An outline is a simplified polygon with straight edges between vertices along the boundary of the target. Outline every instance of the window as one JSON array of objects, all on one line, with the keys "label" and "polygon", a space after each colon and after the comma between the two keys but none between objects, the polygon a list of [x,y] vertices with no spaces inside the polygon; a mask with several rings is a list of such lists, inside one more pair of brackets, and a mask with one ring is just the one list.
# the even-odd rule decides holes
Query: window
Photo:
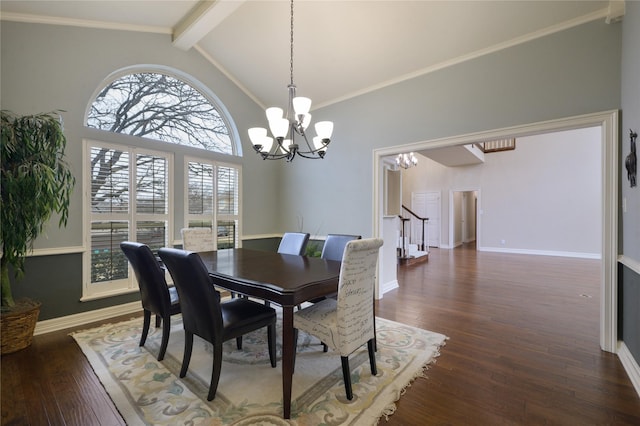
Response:
[{"label": "window", "polygon": [[165,74],[156,72],[145,72],[124,75],[107,84],[97,95],[89,110],[86,125],[96,129],[154,139],[166,142],[194,147],[227,154],[234,154],[234,145],[231,140],[228,126],[216,107],[204,94],[186,82]]},{"label": "window", "polygon": [[[85,126],[111,133],[106,139],[110,141],[84,140],[85,227],[85,239],[83,300],[105,297],[137,290],[137,283],[119,246],[122,241],[133,240],[147,244],[155,252],[161,247],[173,245],[174,232],[173,216],[175,208],[184,209],[184,217],[189,226],[215,226],[219,248],[238,247],[240,224],[239,203],[240,167],[218,161],[224,156],[236,155],[240,150],[230,119],[221,113],[225,111],[214,102],[215,97],[205,88],[201,89],[165,70],[142,72],[119,72],[107,80],[88,108]],[[184,163],[189,175],[184,179],[176,177],[173,161],[186,161],[185,153],[199,160]],[[170,143],[184,146],[179,151]],[[173,186],[176,181],[181,182],[178,187]]]},{"label": "window", "polygon": [[240,221],[239,202],[239,185],[240,170],[238,166],[187,159],[185,164],[187,188],[186,201],[188,208],[185,227],[214,227],[218,249],[235,248],[239,243],[239,225]]},{"label": "window", "polygon": [[128,274],[128,263],[119,245],[121,241],[134,240],[147,244],[154,251],[168,245],[170,223],[169,206],[169,173],[171,161],[168,154],[149,152],[133,148],[114,147],[96,142],[88,142],[86,151],[89,167],[88,180],[85,184],[87,188],[91,188],[89,200],[90,208],[88,231],[91,252],[87,253],[90,279],[86,280],[84,296],[89,297],[134,288]]}]

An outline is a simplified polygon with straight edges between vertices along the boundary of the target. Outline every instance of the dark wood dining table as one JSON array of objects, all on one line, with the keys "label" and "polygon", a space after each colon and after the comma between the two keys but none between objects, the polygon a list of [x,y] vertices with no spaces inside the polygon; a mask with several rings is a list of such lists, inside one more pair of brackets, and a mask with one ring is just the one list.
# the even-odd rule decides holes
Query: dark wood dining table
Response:
[{"label": "dark wood dining table", "polygon": [[294,308],[305,301],[337,292],[341,262],[311,257],[283,254],[272,252],[239,248],[199,253],[212,278],[214,285],[227,289],[233,292],[265,300],[281,306],[283,311],[282,334],[282,372],[283,394],[283,417],[290,420],[291,412],[292,381],[294,366],[294,339],[293,316]]}]

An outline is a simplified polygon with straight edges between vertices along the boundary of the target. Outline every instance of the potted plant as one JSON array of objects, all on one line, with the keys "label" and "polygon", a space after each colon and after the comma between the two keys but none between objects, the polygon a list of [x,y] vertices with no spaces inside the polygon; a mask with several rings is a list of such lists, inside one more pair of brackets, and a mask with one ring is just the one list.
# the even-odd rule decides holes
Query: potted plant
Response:
[{"label": "potted plant", "polygon": [[1,243],[2,256],[0,261],[1,309],[1,352],[5,354],[30,346],[41,303],[27,299],[14,302],[10,280],[10,265],[13,269],[16,280],[24,275],[25,258],[34,241],[41,233],[54,212],[60,215],[59,226],[66,226],[71,192],[76,181],[64,157],[66,142],[60,116],[55,113],[19,116],[7,111],[1,111],[1,189],[2,205],[0,210],[1,222]]}]

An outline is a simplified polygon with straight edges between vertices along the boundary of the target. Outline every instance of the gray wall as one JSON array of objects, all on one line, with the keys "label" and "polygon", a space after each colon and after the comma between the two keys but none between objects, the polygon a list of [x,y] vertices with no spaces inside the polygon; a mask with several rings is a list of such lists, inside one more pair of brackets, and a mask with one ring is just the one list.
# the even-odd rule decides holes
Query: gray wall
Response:
[{"label": "gray wall", "polygon": [[[350,231],[364,236],[371,235],[373,227],[372,209],[373,149],[434,139],[614,109],[620,106],[621,25],[609,25],[599,21],[587,24],[444,69],[333,105],[314,112],[314,118],[335,120],[334,135],[326,157],[322,162],[295,162],[287,166],[287,180],[282,182],[283,204],[281,227],[294,222],[297,214],[304,216],[308,232],[314,232],[318,226],[321,233]],[[333,215],[337,205],[344,214]]]},{"label": "gray wall", "polygon": [[456,241],[449,242],[449,191],[479,190],[478,220],[480,227],[477,244],[480,249],[486,250],[601,258],[601,159],[601,129],[597,127],[529,136],[516,139],[516,150],[485,154],[485,163],[459,167],[446,167],[422,156],[417,167],[403,171],[403,203],[411,208],[411,192],[440,191],[442,200],[441,219],[441,244],[447,248],[462,242],[462,231],[456,233]]},{"label": "gray wall", "polygon": [[621,300],[619,304],[621,321],[621,337],[637,362],[640,362],[640,201],[640,186],[630,187],[623,159],[628,155],[630,150],[629,129],[640,132],[640,2],[626,2],[626,13],[623,23],[622,46],[623,50],[621,91],[622,105],[621,148],[621,198],[626,200],[626,213],[620,209],[621,233],[621,253],[628,262],[634,264],[635,268],[622,267],[622,271],[619,275],[619,288],[621,292]]}]

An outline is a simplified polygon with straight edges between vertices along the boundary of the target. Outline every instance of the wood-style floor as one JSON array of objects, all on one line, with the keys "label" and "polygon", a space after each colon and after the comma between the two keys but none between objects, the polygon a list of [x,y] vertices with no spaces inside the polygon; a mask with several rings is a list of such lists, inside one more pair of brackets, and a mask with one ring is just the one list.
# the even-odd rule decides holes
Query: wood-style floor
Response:
[{"label": "wood-style floor", "polygon": [[[640,400],[616,355],[599,350],[599,261],[593,260],[480,252],[464,247],[453,250],[432,249],[428,263],[399,268],[399,288],[388,293],[377,304],[377,314],[382,317],[445,334],[450,338],[437,361],[426,373],[428,377],[415,380],[397,404],[397,409],[385,425],[640,425]],[[2,357],[2,425],[120,425],[124,423],[80,350],[65,330],[35,337],[31,348]]]}]

